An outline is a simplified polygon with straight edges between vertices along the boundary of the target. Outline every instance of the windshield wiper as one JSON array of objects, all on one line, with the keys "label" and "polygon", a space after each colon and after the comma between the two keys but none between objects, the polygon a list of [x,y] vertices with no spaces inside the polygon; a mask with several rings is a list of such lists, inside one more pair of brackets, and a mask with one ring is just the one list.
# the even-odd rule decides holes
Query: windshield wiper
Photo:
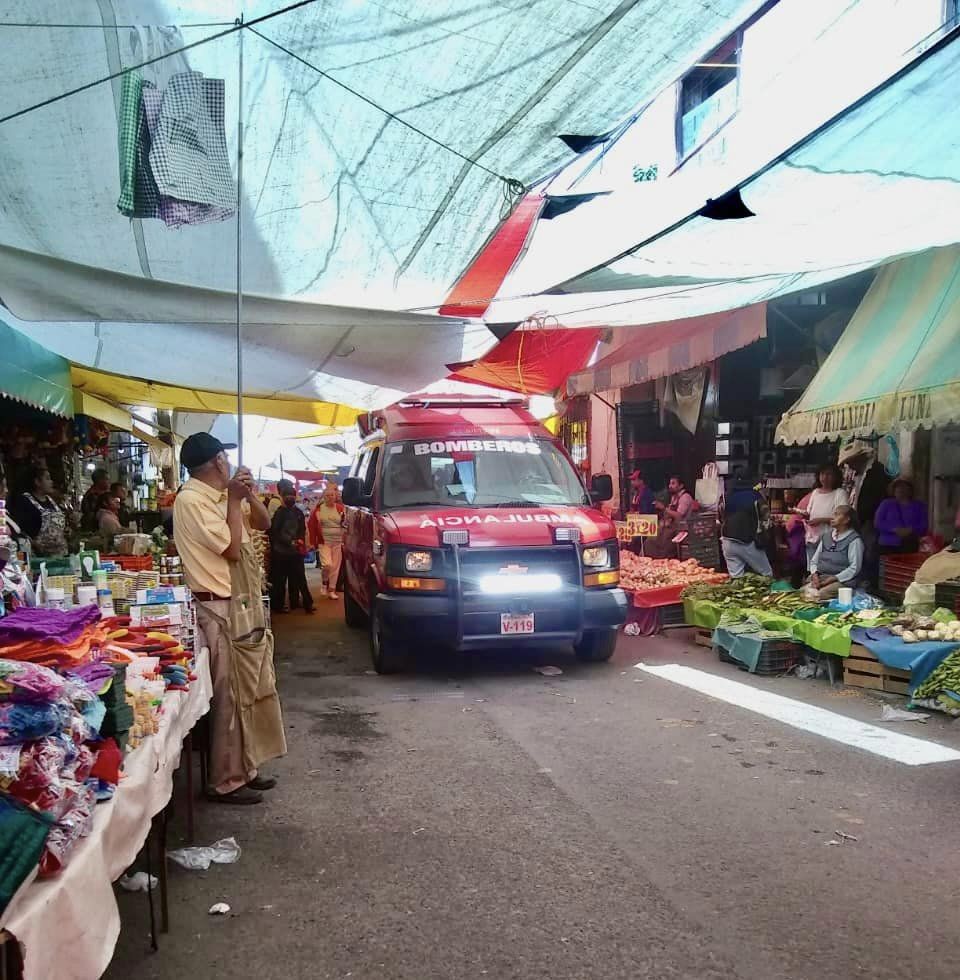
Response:
[{"label": "windshield wiper", "polygon": [[433,500],[415,501],[392,505],[386,505],[388,510],[404,509],[414,507],[450,507],[457,506],[457,504],[445,501],[439,501]]},{"label": "windshield wiper", "polygon": [[510,507],[517,508],[531,507],[534,508],[542,506],[541,504],[533,501],[525,500],[514,500],[510,501],[497,502],[486,506],[497,509]]}]

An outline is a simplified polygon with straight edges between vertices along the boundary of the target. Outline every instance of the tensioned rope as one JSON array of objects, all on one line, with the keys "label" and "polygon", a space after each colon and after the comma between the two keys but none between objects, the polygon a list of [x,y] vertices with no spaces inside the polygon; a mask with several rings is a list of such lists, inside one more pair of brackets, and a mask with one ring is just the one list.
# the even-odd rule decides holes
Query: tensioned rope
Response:
[{"label": "tensioned rope", "polygon": [[525,192],[525,188],[521,181],[503,176],[475,159],[453,148],[406,120],[382,106],[367,96],[351,87],[274,39],[248,25],[251,32],[298,62],[400,124],[432,143],[446,150],[466,162],[503,182],[505,186],[505,196],[516,197]]},{"label": "tensioned rope", "polygon": [[[524,185],[518,180],[505,177],[471,157],[466,155],[402,118],[295,53],[280,43],[254,29],[257,25],[317,2],[317,0],[300,0],[294,3],[247,21],[238,20],[224,30],[159,55],[0,117],[0,124],[11,121],[121,77],[127,74],[246,29],[286,54],[425,139],[502,182],[504,186],[504,205],[510,207],[525,190]],[[94,28],[98,25],[82,24],[31,24],[23,22],[0,22],[0,27]],[[194,24],[185,26],[199,27],[204,25]],[[209,26],[219,26],[214,21]]]}]

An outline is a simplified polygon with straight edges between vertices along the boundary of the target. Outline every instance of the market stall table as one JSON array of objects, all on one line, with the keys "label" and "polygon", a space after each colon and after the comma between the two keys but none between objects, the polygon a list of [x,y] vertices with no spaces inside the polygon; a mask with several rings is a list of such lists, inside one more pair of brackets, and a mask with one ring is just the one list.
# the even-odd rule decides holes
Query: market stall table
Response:
[{"label": "market stall table", "polygon": [[208,711],[212,690],[208,653],[204,648],[195,660],[195,678],[187,692],[170,691],[164,696],[158,731],[125,757],[124,776],[111,801],[97,805],[92,833],[77,845],[66,868],[56,877],[41,881],[28,878],[11,901],[0,919],[0,927],[22,944],[24,959],[23,980],[90,980],[101,975],[108,966],[119,935],[121,918],[112,885],[134,861],[148,837],[154,816],[163,811],[172,796],[174,774],[179,765],[183,743],[199,719]]}]

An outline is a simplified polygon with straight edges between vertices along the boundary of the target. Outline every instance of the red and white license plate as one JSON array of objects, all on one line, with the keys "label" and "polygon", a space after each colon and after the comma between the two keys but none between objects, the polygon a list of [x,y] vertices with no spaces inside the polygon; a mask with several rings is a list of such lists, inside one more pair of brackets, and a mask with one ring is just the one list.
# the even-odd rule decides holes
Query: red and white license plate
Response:
[{"label": "red and white license plate", "polygon": [[529,614],[520,615],[514,614],[501,614],[501,634],[530,634],[534,633],[534,614]]}]

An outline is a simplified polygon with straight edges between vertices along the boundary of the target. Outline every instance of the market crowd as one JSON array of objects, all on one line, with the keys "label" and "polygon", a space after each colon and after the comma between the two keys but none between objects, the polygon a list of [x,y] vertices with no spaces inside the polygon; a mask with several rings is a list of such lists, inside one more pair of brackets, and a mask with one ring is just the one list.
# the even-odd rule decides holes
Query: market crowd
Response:
[{"label": "market crowd", "polygon": [[[775,515],[757,480],[742,470],[733,475],[719,503],[721,515],[721,548],[728,573],[735,579],[749,571],[769,577],[779,573],[797,585],[804,584],[822,600],[836,597],[841,589],[877,585],[881,556],[937,549],[937,542],[930,539],[926,504],[916,499],[911,481],[888,473],[878,458],[875,442],[854,439],[841,446],[836,462],[819,466],[814,487],[803,496],[789,489],[784,495],[783,507]],[[665,493],[655,494],[638,469],[631,474],[630,511],[641,514],[660,514],[658,541],[646,545],[647,553],[655,555],[664,542],[673,543],[701,507],[680,476],[670,477]]]}]

